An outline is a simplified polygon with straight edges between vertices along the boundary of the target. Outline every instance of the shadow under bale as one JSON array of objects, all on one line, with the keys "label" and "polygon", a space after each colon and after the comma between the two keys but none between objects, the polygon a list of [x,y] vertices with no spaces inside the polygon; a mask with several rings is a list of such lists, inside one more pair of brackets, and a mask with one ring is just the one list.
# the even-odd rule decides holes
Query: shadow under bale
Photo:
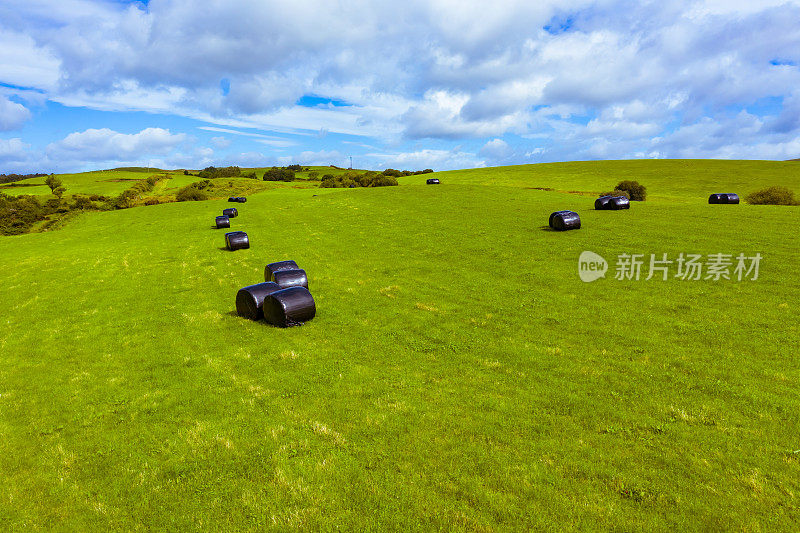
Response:
[{"label": "shadow under bale", "polygon": [[557,211],[550,214],[548,224],[550,228],[554,228],[553,223],[555,217],[559,215],[564,214],[570,213],[572,212],[567,210],[563,210],[561,211]]},{"label": "shadow under bale", "polygon": [[558,212],[553,214],[552,223],[552,229],[559,231],[563,231],[576,229],[580,229],[581,225],[580,217],[577,213],[570,211],[565,212]]},{"label": "shadow under bale", "polygon": [[237,292],[236,299],[236,313],[240,316],[252,320],[257,320],[263,317],[263,312],[262,308],[265,298],[271,294],[282,289],[275,282],[264,282],[242,288]]},{"label": "shadow under bale", "polygon": [[241,231],[236,231],[234,232],[230,232],[225,234],[226,243],[228,250],[233,251],[241,249],[246,249],[250,247],[250,244],[248,236],[245,232]]},{"label": "shadow under bale", "polygon": [[229,218],[233,218],[238,216],[238,212],[236,208],[227,208],[222,211],[224,216],[228,216]]},{"label": "shadow under bale", "polygon": [[426,184],[440,184],[440,180],[436,178],[430,178],[426,180]]},{"label": "shadow under bale", "polygon": [[218,216],[215,218],[216,226],[217,229],[228,228],[230,228],[230,222],[229,217],[222,215],[224,216]]},{"label": "shadow under bale", "polygon": [[273,280],[282,288],[286,288],[296,286],[300,286],[308,288],[308,279],[305,271],[301,269],[297,269],[295,270],[284,270],[278,271],[273,274]]},{"label": "shadow under bale", "polygon": [[276,272],[288,270],[299,270],[299,267],[295,261],[291,260],[286,260],[284,261],[274,262],[266,265],[264,273],[265,281],[274,281],[274,275]]},{"label": "shadow under bale", "polygon": [[314,300],[307,288],[296,286],[280,290],[269,294],[265,299],[262,306],[263,317],[268,323],[280,327],[287,327],[299,325],[315,317],[316,309]]},{"label": "shadow under bale", "polygon": [[619,196],[617,197],[611,197],[609,201],[606,205],[605,209],[610,210],[615,210],[630,209],[630,203],[629,199],[623,196]]},{"label": "shadow under bale", "polygon": [[708,201],[709,204],[739,204],[740,200],[738,195],[734,193],[718,193],[714,194],[711,194]]}]

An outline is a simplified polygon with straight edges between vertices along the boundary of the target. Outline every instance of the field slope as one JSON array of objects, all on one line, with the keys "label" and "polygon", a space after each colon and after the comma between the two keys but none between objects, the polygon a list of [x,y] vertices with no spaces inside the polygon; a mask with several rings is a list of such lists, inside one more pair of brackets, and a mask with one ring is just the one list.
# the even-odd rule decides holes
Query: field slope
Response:
[{"label": "field slope", "polygon": [[[729,161],[621,161],[505,167],[436,173],[443,185],[424,186],[427,175],[401,178],[401,186],[370,189],[270,189],[250,196],[231,226],[249,232],[252,249],[229,253],[211,222],[228,204],[222,200],[166,204],[82,215],[57,231],[0,238],[0,302],[0,521],[7,530],[196,530],[285,529],[406,530],[795,530],[800,519],[800,278],[798,266],[800,208],[769,206],[708,206],[709,192],[746,192],[776,183],[800,191],[800,163]],[[283,330],[237,318],[233,306],[236,289],[262,280],[265,263],[292,258],[309,273],[319,315],[304,326]],[[758,280],[614,280],[614,260],[622,254],[762,254]],[[593,212],[593,195],[629,177],[648,185],[649,200],[622,212]],[[613,263],[605,279],[583,284],[576,263],[583,250],[595,251]],[[576,209],[584,222],[581,231],[555,233],[545,228],[550,211]]]}]

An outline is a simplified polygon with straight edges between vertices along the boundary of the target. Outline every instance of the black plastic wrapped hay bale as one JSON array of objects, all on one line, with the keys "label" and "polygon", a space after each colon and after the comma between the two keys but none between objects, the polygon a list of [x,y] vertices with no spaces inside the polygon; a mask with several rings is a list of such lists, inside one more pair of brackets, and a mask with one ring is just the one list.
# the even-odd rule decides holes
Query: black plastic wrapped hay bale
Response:
[{"label": "black plastic wrapped hay bale", "polygon": [[225,234],[227,247],[231,251],[242,249],[246,249],[250,247],[250,244],[248,236],[245,232],[241,231],[237,231],[235,232],[230,232]]},{"label": "black plastic wrapped hay bale", "polygon": [[238,212],[236,208],[227,208],[223,210],[223,214],[224,216],[228,216],[229,218],[233,218],[238,216]]},{"label": "black plastic wrapped hay bale", "polygon": [[567,210],[564,210],[560,211],[552,212],[549,218],[549,225],[552,229],[554,227],[553,224],[554,218],[558,215],[570,213],[572,212]]},{"label": "black plastic wrapped hay bale", "polygon": [[265,298],[262,308],[264,317],[267,322],[278,327],[287,327],[299,325],[315,317],[316,309],[314,300],[307,288],[295,286],[280,290],[272,293]]},{"label": "black plastic wrapped hay bale", "polygon": [[559,212],[554,214],[552,225],[552,228],[558,231],[563,231],[576,229],[580,229],[581,225],[580,217],[577,213],[570,211],[565,212]]},{"label": "black plastic wrapped hay bale", "polygon": [[629,199],[623,196],[616,197],[611,197],[605,209],[611,210],[615,210],[630,209],[630,203]]},{"label": "black plastic wrapped hay bale", "polygon": [[612,196],[601,196],[595,200],[595,205],[594,203],[595,210],[608,210],[608,205],[611,200]]},{"label": "black plastic wrapped hay bale", "polygon": [[300,286],[308,288],[308,279],[305,271],[301,269],[297,269],[295,270],[284,270],[278,271],[273,274],[273,280],[282,288],[286,288],[296,286]]},{"label": "black plastic wrapped hay bale", "polygon": [[245,197],[237,197],[237,199],[236,201],[240,203],[245,203],[247,202],[247,198]]},{"label": "black plastic wrapped hay bale", "polygon": [[734,193],[728,193],[725,195],[727,198],[727,203],[730,204],[739,204],[740,200],[738,195]]},{"label": "black plastic wrapped hay bale", "polygon": [[436,178],[430,178],[426,180],[426,184],[440,184],[440,180]]},{"label": "black plastic wrapped hay bale", "polygon": [[273,282],[264,282],[242,288],[237,292],[236,299],[236,311],[239,316],[253,320],[257,320],[263,317],[262,305],[266,297],[275,292],[281,290],[280,286]]},{"label": "black plastic wrapped hay bale", "polygon": [[239,201],[237,197],[229,197],[228,200],[228,202],[237,202]]},{"label": "black plastic wrapped hay bale", "polygon": [[229,239],[231,235],[242,234],[246,233],[242,231],[232,231],[234,232],[229,232],[225,233],[225,241],[226,247],[230,248],[230,244]]},{"label": "black plastic wrapped hay bale", "polygon": [[266,265],[264,273],[265,281],[275,281],[274,276],[276,272],[288,270],[299,270],[299,267],[295,261],[291,260],[286,260],[284,261],[274,262]]},{"label": "black plastic wrapped hay bale", "polygon": [[215,218],[216,226],[217,229],[230,228],[230,222],[229,217],[222,215],[224,216],[218,216]]},{"label": "black plastic wrapped hay bale", "polygon": [[[712,194],[709,196],[708,203],[711,204],[717,204],[724,203],[720,201],[724,195],[720,194],[716,193],[717,194]],[[727,200],[727,198],[724,199]]]}]

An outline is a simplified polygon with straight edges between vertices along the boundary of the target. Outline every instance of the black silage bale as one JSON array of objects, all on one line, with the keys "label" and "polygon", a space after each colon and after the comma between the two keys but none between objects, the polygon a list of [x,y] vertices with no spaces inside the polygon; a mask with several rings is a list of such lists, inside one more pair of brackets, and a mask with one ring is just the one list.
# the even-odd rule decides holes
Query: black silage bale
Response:
[{"label": "black silage bale", "polygon": [[241,231],[237,231],[225,234],[227,246],[230,251],[233,251],[241,249],[246,249],[250,247],[250,244],[248,236],[245,232]]},{"label": "black silage bale", "polygon": [[608,205],[611,200],[612,196],[601,196],[595,200],[595,205],[594,203],[595,210],[608,210]]},{"label": "black silage bale", "polygon": [[561,211],[557,211],[552,213],[549,217],[549,221],[548,223],[549,227],[553,228],[553,224],[554,218],[558,215],[562,214],[571,213],[571,211],[567,210],[563,210]]},{"label": "black silage bale", "polygon": [[727,199],[726,203],[731,204],[739,204],[740,200],[738,195],[734,193],[726,193],[725,195]]},{"label": "black silage bale", "polygon": [[553,229],[559,231],[563,231],[576,229],[580,229],[581,223],[579,215],[574,212],[570,211],[566,212],[556,213],[553,219]]},{"label": "black silage bale", "polygon": [[262,308],[263,316],[268,323],[280,327],[287,327],[299,325],[315,317],[316,309],[314,299],[306,287],[294,286],[271,293],[265,298]]},{"label": "black silage bale", "polygon": [[236,197],[229,197],[227,201],[230,202],[238,202],[238,198]]},{"label": "black silage bale", "polygon": [[708,203],[711,204],[717,204],[724,203],[721,200],[723,195],[718,193],[714,193],[716,194],[711,194],[709,197]]},{"label": "black silage bale", "polygon": [[222,211],[224,216],[228,216],[230,218],[234,218],[238,216],[238,212],[236,208],[227,208]]},{"label": "black silage bale", "polygon": [[237,199],[236,201],[240,203],[245,203],[247,202],[247,198],[245,197],[237,197]]},{"label": "black silage bale", "polygon": [[239,316],[253,320],[257,320],[263,317],[263,312],[262,308],[265,298],[271,294],[281,289],[275,282],[264,282],[240,288],[237,293],[236,298],[236,311]]},{"label": "black silage bale", "polygon": [[440,184],[440,180],[437,178],[430,178],[426,180],[426,184]]},{"label": "black silage bale", "polygon": [[222,215],[224,216],[218,216],[215,218],[216,226],[217,229],[230,228],[230,222],[229,217]]},{"label": "black silage bale", "polygon": [[279,271],[290,270],[299,270],[299,267],[295,261],[291,260],[287,260],[283,261],[275,262],[266,265],[265,269],[264,274],[265,281],[274,281],[274,274]]},{"label": "black silage bale", "polygon": [[611,197],[605,209],[611,210],[615,210],[630,209],[630,203],[629,199],[623,196],[616,197]]},{"label": "black silage bale", "polygon": [[308,288],[308,279],[305,271],[301,269],[297,269],[295,270],[284,270],[278,271],[273,274],[273,280],[282,288],[286,288],[296,286],[300,286]]}]

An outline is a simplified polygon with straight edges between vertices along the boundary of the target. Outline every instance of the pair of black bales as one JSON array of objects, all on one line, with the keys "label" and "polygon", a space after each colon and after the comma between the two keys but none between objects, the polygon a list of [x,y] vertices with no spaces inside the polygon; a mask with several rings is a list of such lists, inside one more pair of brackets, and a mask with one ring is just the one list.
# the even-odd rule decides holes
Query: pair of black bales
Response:
[{"label": "pair of black bales", "polygon": [[[576,212],[570,211],[558,211],[551,214],[549,218],[549,226],[553,229],[559,231],[563,231],[575,229],[580,229],[581,225],[580,217]],[[623,196],[601,196],[595,200],[595,210],[613,210],[630,209],[630,200]]]},{"label": "pair of black bales", "polygon": [[236,299],[237,315],[253,320],[265,319],[268,323],[280,327],[287,327],[301,325],[315,316],[316,312],[315,302],[308,288],[308,280],[305,271],[299,268],[295,261],[289,260],[267,264],[264,272],[265,282],[244,287],[237,292]]}]

